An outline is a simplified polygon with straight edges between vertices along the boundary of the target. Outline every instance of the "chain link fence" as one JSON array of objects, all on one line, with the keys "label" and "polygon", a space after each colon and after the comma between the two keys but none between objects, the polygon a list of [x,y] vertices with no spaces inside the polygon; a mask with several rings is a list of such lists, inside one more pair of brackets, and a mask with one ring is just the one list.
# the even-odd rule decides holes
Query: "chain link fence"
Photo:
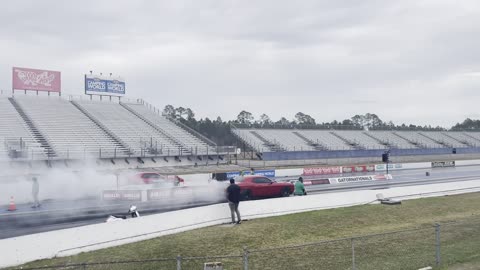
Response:
[{"label": "chain link fence", "polygon": [[[445,267],[465,262],[469,262],[478,258],[478,252],[480,248],[480,219],[476,218],[465,221],[431,225],[420,228],[324,241],[297,245],[252,249],[245,248],[236,254],[220,256],[198,257],[183,257],[179,255],[174,258],[163,258],[147,260],[130,261],[103,262],[39,267],[35,268],[20,268],[24,270],[35,269],[83,269],[93,270],[108,269],[161,269],[184,270],[204,269],[213,270],[262,270],[273,269],[277,270],[300,269],[350,269],[354,270],[373,269],[419,269],[427,267]],[[211,262],[211,267],[205,266],[205,262]],[[301,233],[300,229],[294,233]]]}]

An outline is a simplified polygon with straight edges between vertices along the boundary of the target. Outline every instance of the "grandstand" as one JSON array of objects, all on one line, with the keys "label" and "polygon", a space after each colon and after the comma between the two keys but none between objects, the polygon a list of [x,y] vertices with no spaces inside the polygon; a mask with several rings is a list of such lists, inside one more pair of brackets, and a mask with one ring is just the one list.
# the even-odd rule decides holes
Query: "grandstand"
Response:
[{"label": "grandstand", "polygon": [[376,131],[374,132],[365,132],[367,135],[378,140],[381,144],[389,146],[391,148],[409,149],[410,148],[418,148],[417,146],[411,143],[407,140],[401,137],[390,131]]},{"label": "grandstand", "polygon": [[43,138],[47,145],[46,149],[52,157],[59,156],[65,156],[74,157],[79,154],[83,154],[84,151],[90,153],[99,151],[100,148],[105,152],[111,152],[116,148],[122,149],[123,147],[110,137],[85,115],[75,107],[68,101],[57,97],[47,98],[33,98],[20,95],[9,99],[16,104],[17,108],[25,114],[25,121],[30,121],[38,131],[39,136]]},{"label": "grandstand", "polygon": [[[121,103],[121,105],[151,125],[160,128],[163,133],[168,134],[174,141],[178,140],[182,147],[192,152],[201,153],[207,153],[206,149],[210,147],[214,147],[217,145],[207,138],[185,126],[180,127],[178,122],[174,122],[170,120],[165,117],[160,117],[152,111],[142,104],[134,103]],[[185,132],[186,128],[189,132]]]},{"label": "grandstand", "polygon": [[[22,119],[20,115],[12,105],[8,97],[4,96],[0,96],[0,137],[4,143],[0,143],[0,159],[8,156],[8,149],[14,147],[19,149],[23,145],[33,149],[40,149],[40,145],[36,141],[33,136],[33,135],[29,130],[27,124]],[[43,150],[39,151],[43,153]]]},{"label": "grandstand", "polygon": [[230,147],[219,147],[210,140],[177,122],[171,120],[150,109],[140,100],[133,101],[91,100],[85,98],[65,98],[57,96],[38,96],[16,95],[14,96],[0,96],[0,159],[7,160],[60,160],[94,158],[102,159],[156,157],[162,157],[167,161],[166,157],[173,157],[178,161],[185,157],[192,161],[206,159],[223,161],[222,155],[234,150]]},{"label": "grandstand", "polygon": [[334,135],[331,131],[319,130],[298,130],[296,134],[302,135],[316,144],[324,146],[324,150],[339,150],[337,149],[346,150],[353,150],[354,148],[339,137]]},{"label": "grandstand", "polygon": [[459,153],[480,153],[480,133],[472,132],[402,131],[383,131],[349,130],[271,129],[237,128],[233,127],[232,131],[244,144],[257,153],[261,153],[264,159],[302,159],[355,157],[368,156],[377,156],[388,150],[398,155],[431,155]]},{"label": "grandstand", "polygon": [[[189,164],[194,164],[198,161],[207,160],[226,163],[223,156],[235,153],[234,147],[220,147],[206,137],[177,121],[167,118],[141,100],[131,100],[124,98],[120,101],[115,99],[93,100],[87,97],[33,96],[26,95],[0,96],[0,141],[0,160],[60,160],[93,158],[106,159],[139,158],[161,157],[168,163],[168,156],[180,162],[185,156]],[[283,159],[309,159],[366,157],[377,156],[387,150],[391,151],[394,155],[433,155],[457,153],[480,153],[480,133],[474,132],[395,131],[339,130],[292,129],[264,129],[232,127],[232,133],[242,141],[247,149],[253,150],[262,159],[268,160]]]},{"label": "grandstand", "polygon": [[350,145],[356,149],[382,149],[389,148],[384,144],[383,144],[378,140],[376,140],[374,136],[370,136],[366,135],[369,133],[354,131],[347,131],[341,130],[343,131],[336,131],[332,133],[335,134],[345,142]]}]

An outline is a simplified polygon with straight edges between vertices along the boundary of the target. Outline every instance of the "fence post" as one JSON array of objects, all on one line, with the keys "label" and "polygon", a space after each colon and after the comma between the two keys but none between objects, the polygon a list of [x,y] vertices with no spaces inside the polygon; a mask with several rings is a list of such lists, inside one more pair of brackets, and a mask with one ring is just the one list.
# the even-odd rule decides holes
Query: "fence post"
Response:
[{"label": "fence post", "polygon": [[181,263],[182,259],[180,255],[179,254],[176,258],[177,266],[177,270],[181,270],[182,266],[181,268]]},{"label": "fence post", "polygon": [[352,270],[356,270],[355,254],[355,245],[354,238],[351,238],[352,255]]},{"label": "fence post", "polygon": [[436,264],[438,267],[441,263],[441,252],[440,247],[441,249],[440,242],[440,225],[439,223],[435,223],[435,238],[436,244],[435,242],[436,250]]},{"label": "fence post", "polygon": [[243,255],[243,262],[244,268],[242,269],[247,270],[249,269],[248,264],[248,257],[249,253],[247,247],[244,247],[243,252],[244,250]]}]

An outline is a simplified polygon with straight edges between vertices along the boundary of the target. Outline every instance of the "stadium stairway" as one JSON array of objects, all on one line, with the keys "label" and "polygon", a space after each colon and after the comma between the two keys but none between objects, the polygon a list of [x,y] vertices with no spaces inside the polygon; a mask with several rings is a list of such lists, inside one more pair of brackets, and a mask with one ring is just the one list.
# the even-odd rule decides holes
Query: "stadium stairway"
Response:
[{"label": "stadium stairway", "polygon": [[456,138],[445,132],[442,132],[442,136],[443,135],[454,141],[456,141],[462,144],[467,147],[475,147],[476,145],[467,140],[463,140],[459,138]]},{"label": "stadium stairway", "polygon": [[368,132],[364,132],[362,133],[369,137],[381,144],[384,145],[389,148],[397,148],[399,147],[392,143],[381,139],[376,137],[375,136]]},{"label": "stadium stairway", "polygon": [[280,152],[281,151],[285,151],[285,149],[278,144],[272,142],[268,140],[259,134],[259,133],[255,131],[251,131],[249,132],[263,142],[265,146],[266,146],[272,151]]},{"label": "stadium stairway", "polygon": [[427,148],[426,145],[424,145],[421,143],[417,141],[414,141],[397,133],[398,132],[392,132],[392,133],[400,138],[402,138],[402,139],[407,141],[413,145],[420,148]]},{"label": "stadium stairway", "polygon": [[161,115],[157,112],[153,111],[143,104],[127,102],[122,105],[127,106],[131,109],[138,115],[147,120],[157,127],[158,127],[171,137],[178,141],[188,149],[192,155],[207,155],[224,151],[222,148],[219,152],[218,146],[214,142],[180,122],[179,120],[174,119]]},{"label": "stadium stairway", "polygon": [[13,106],[27,125],[34,138],[47,153],[47,157],[55,157],[57,156],[55,151],[52,146],[42,133],[41,133],[32,120],[28,116],[23,109],[16,101],[13,97],[9,97],[8,99]]},{"label": "stadium stairway", "polygon": [[145,117],[138,113],[133,109],[126,104],[121,102],[118,104],[124,108],[144,122],[160,133],[171,141],[176,145],[180,146],[183,150],[181,151],[186,153],[184,154],[191,154],[191,153],[188,149],[190,148],[189,147],[166,132],[161,128]]},{"label": "stadium stairway", "polygon": [[469,134],[464,132],[465,133],[461,133],[465,136],[474,141],[476,142],[474,143],[473,144],[470,140],[469,144],[472,144],[475,148],[478,144],[479,142],[480,144],[480,139],[477,138]]},{"label": "stadium stairway", "polygon": [[326,146],[314,141],[309,139],[298,132],[297,131],[293,131],[293,135],[294,134],[303,140],[306,144],[311,146],[315,148],[315,149],[320,151],[324,150],[328,150],[328,148]]},{"label": "stadium stairway", "polygon": [[420,136],[422,136],[433,141],[438,144],[442,145],[442,146],[450,148],[454,146],[453,145],[443,140],[440,140],[431,136],[429,136],[421,132],[419,132]]},{"label": "stadium stairway", "polygon": [[105,126],[96,118],[82,107],[79,103],[71,99],[70,103],[74,106],[80,111],[94,123],[103,131],[119,146],[119,150],[124,152],[126,155],[130,154],[129,146]]},{"label": "stadium stairway", "polygon": [[212,147],[217,147],[217,144],[208,138],[204,136],[198,132],[184,124],[179,121],[179,120],[167,118],[170,121],[179,127],[185,130],[200,140]]},{"label": "stadium stairway", "polygon": [[332,131],[332,132],[329,133],[343,141],[347,144],[351,146],[355,149],[360,150],[364,149],[366,148],[354,141],[349,140],[342,136]]},{"label": "stadium stairway", "polygon": [[[189,155],[187,149],[186,150],[159,131],[116,102],[80,101],[76,101],[89,113],[95,117],[114,134],[125,142],[130,147],[129,149],[139,156],[152,155],[156,156],[159,155],[176,156],[178,161],[180,161],[179,156]],[[181,139],[175,136],[176,139]]]}]

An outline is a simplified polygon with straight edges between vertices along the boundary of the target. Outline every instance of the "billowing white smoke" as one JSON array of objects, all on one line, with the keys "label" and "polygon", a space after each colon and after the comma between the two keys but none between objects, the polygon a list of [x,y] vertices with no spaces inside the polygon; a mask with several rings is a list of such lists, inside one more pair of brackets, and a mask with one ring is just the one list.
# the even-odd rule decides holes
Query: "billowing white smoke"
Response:
[{"label": "billowing white smoke", "polygon": [[63,170],[53,169],[43,176],[39,176],[40,190],[40,194],[41,198],[74,200],[89,197],[99,197],[101,190],[115,188],[116,177],[112,174],[102,174],[87,168],[87,169],[75,172]]},{"label": "billowing white smoke", "polygon": [[30,169],[25,165],[14,168],[9,167],[3,163],[5,173],[0,176],[0,205],[8,204],[10,197],[14,197],[16,203],[27,203],[33,201],[32,192],[32,177],[37,177],[39,185],[39,197],[41,201],[50,200],[73,200],[90,197],[99,197],[102,189],[111,189],[116,187],[116,176],[113,174],[99,173],[87,163],[84,167],[73,170],[68,168],[47,168],[46,166],[42,168]]},{"label": "billowing white smoke", "polygon": [[7,205],[12,195],[17,204],[33,202],[32,189],[32,177],[37,177],[39,185],[39,199],[44,202],[50,200],[65,200],[72,201],[90,198],[95,199],[100,203],[102,191],[107,190],[123,189],[144,190],[146,195],[146,190],[159,188],[169,190],[165,193],[165,198],[158,201],[158,205],[175,205],[196,202],[215,202],[221,200],[225,197],[224,191],[227,185],[210,179],[210,174],[184,175],[180,176],[185,180],[185,188],[177,187],[161,187],[139,183],[132,185],[129,181],[139,172],[132,170],[122,171],[117,178],[113,170],[105,171],[109,164],[97,165],[93,159],[78,166],[72,164],[68,167],[58,165],[48,168],[44,164],[31,168],[24,164],[20,166],[11,166],[6,163],[0,163],[0,205]]}]

